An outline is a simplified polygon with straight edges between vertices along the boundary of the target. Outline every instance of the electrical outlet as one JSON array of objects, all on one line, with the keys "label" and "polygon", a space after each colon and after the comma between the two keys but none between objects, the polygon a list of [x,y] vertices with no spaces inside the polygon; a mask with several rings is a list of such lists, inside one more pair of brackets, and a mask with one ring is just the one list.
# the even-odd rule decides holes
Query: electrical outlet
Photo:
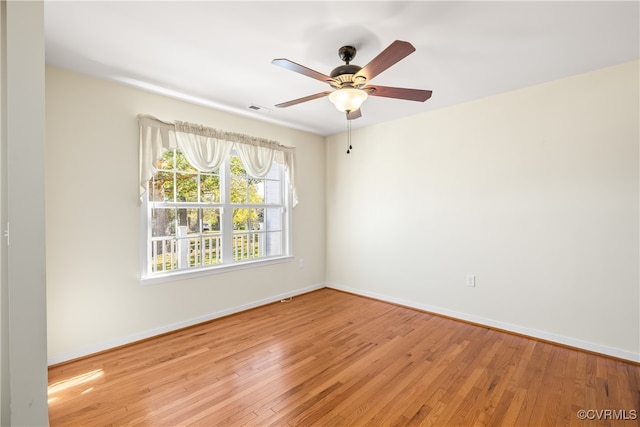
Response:
[{"label": "electrical outlet", "polygon": [[300,269],[304,268],[304,258],[303,260],[302,258],[298,260],[298,266]]},{"label": "electrical outlet", "polygon": [[475,275],[471,274],[467,274],[466,279],[466,283],[468,287],[474,287],[476,286]]}]

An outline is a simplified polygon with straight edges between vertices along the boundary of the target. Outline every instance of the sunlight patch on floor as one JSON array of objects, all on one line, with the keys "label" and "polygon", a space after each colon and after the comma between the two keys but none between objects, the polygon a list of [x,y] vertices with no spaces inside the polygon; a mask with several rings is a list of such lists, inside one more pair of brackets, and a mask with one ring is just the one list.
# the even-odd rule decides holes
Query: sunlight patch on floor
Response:
[{"label": "sunlight patch on floor", "polygon": [[[101,369],[97,369],[74,377],[51,384],[48,388],[48,393],[49,397],[48,402],[51,403],[59,400],[59,397],[53,396],[55,394],[87,383],[103,376],[105,372]],[[82,389],[84,390],[77,394],[84,394],[93,390],[93,387]]]}]

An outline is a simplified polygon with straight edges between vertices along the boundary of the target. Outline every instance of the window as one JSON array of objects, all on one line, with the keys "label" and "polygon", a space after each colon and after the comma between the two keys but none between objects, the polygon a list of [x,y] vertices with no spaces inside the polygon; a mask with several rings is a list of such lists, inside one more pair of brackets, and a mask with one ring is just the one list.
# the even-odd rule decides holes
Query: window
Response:
[{"label": "window", "polygon": [[190,164],[181,149],[173,148],[166,151],[157,162],[156,171],[148,182],[143,209],[146,213],[146,254],[143,269],[143,278],[165,277],[194,272],[208,272],[225,268],[281,259],[289,256],[290,250],[289,186],[284,164],[274,161],[268,173],[262,178],[251,177],[234,148],[219,167],[209,172],[200,172]]}]

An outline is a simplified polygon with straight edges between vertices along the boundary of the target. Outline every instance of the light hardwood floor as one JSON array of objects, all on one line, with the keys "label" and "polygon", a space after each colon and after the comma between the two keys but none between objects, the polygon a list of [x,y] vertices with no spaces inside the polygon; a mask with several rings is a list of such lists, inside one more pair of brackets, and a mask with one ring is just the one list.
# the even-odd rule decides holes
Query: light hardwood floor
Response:
[{"label": "light hardwood floor", "polygon": [[[297,425],[372,426],[419,425],[452,426],[490,425],[501,426],[580,426],[599,425],[632,427],[640,424],[640,366],[473,325],[325,288],[293,298],[290,302],[275,303],[86,358],[49,368],[50,426],[234,426],[238,425],[277,426]],[[587,411],[588,420],[579,419],[579,410]]]}]

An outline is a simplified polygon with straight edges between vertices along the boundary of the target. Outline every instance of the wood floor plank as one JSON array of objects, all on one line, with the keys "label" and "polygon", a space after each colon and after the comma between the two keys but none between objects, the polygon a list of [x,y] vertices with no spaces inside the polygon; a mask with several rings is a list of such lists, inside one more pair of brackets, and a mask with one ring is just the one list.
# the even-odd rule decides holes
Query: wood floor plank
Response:
[{"label": "wood floor plank", "polygon": [[[502,426],[539,425],[576,426],[640,426],[640,365],[571,349],[329,289],[324,289],[293,298],[290,302],[271,304],[61,365],[49,368],[50,426],[430,426]],[[636,418],[622,421],[603,417],[585,421],[577,418],[579,410],[622,410]]]}]

